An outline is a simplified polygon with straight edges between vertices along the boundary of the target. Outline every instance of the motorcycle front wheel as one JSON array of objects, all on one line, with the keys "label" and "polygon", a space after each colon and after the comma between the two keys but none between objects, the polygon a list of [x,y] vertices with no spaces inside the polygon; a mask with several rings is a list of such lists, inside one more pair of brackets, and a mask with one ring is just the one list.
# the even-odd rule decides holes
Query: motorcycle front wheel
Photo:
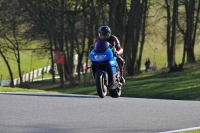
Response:
[{"label": "motorcycle front wheel", "polygon": [[95,75],[95,79],[97,92],[100,98],[104,98],[106,96],[107,92],[107,88],[104,83],[105,80],[104,79],[103,73],[99,72],[98,71]]}]

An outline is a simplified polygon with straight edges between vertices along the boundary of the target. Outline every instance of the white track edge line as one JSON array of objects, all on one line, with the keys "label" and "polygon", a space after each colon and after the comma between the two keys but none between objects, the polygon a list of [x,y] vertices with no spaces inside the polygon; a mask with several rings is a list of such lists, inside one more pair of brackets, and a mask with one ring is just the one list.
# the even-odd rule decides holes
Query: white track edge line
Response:
[{"label": "white track edge line", "polygon": [[200,125],[199,127],[195,127],[183,129],[175,130],[170,131],[160,132],[158,133],[174,133],[187,131],[200,129]]}]

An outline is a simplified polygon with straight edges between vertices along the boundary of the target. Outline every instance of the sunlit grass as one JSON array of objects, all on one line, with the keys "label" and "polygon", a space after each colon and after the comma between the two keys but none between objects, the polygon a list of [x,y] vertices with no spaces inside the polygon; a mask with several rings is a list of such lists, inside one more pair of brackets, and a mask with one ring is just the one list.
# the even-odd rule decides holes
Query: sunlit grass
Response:
[{"label": "sunlit grass", "polygon": [[21,88],[15,88],[5,87],[1,87],[0,85],[0,92],[47,92],[44,90],[31,89]]},{"label": "sunlit grass", "polygon": [[195,131],[191,131],[179,132],[182,133],[200,133],[200,130],[193,130]]},{"label": "sunlit grass", "polygon": [[[46,66],[51,64],[50,63],[50,62],[47,57],[41,58],[37,57],[39,56],[37,55],[31,51],[26,51],[21,52],[21,71],[24,75],[25,74],[31,71],[31,70],[35,70]],[[8,69],[6,65],[1,56],[0,57],[0,77],[1,75],[3,79],[10,79]],[[19,74],[18,73],[18,69],[16,59],[15,61],[12,55],[12,59],[10,56],[8,59],[8,61],[11,67],[13,74],[14,78],[17,78]]]}]

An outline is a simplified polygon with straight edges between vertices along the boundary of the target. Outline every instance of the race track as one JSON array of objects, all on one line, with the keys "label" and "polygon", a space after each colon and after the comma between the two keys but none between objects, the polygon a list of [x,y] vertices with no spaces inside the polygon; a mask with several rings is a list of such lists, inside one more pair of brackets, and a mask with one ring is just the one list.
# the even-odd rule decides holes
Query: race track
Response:
[{"label": "race track", "polygon": [[0,93],[0,133],[154,133],[200,126],[200,101],[165,100],[132,98],[115,98],[107,97],[102,99],[97,96],[71,95],[44,93]]}]

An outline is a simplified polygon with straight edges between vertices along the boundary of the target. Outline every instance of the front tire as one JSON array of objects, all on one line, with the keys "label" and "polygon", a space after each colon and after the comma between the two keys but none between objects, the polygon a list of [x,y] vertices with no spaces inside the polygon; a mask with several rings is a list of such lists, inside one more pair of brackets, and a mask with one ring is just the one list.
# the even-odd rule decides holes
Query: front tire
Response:
[{"label": "front tire", "polygon": [[97,72],[95,75],[96,88],[99,96],[100,98],[104,98],[106,96],[107,92],[107,88],[104,83],[104,78],[103,73]]}]

